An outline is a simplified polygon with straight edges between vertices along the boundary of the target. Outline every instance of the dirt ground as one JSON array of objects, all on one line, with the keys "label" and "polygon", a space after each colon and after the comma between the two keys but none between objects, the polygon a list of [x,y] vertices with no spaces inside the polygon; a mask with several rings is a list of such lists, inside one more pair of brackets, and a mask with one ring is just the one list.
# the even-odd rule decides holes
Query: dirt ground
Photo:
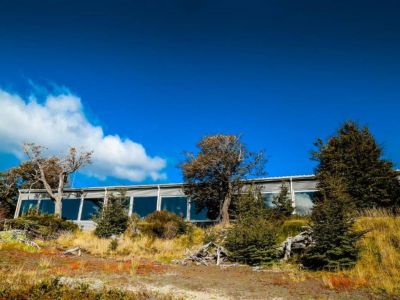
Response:
[{"label": "dirt ground", "polygon": [[60,276],[69,280],[83,281],[94,286],[118,287],[128,290],[146,290],[173,295],[180,299],[377,299],[376,295],[364,290],[351,287],[341,287],[333,290],[327,286],[318,274],[309,273],[296,270],[286,270],[278,268],[270,268],[262,270],[255,270],[249,267],[241,266],[184,266],[172,264],[162,264],[144,260],[133,260],[96,257],[86,254],[79,257],[73,256],[66,256],[56,249],[46,250],[36,253],[31,253],[14,249],[6,250],[2,249],[0,253],[0,272],[31,272],[33,276],[39,279],[51,276]]}]

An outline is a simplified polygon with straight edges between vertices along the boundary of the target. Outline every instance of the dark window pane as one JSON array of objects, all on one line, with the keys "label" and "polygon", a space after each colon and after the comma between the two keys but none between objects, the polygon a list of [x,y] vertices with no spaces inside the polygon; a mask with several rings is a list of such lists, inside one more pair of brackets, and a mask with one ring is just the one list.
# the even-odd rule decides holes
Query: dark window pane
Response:
[{"label": "dark window pane", "polygon": [[277,195],[277,193],[266,193],[262,194],[262,195],[264,202],[265,207],[270,208],[274,207],[273,202],[272,204],[273,197]]},{"label": "dark window pane", "polygon": [[54,214],[55,210],[55,204],[53,200],[49,199],[42,199],[40,202],[39,210],[41,213],[48,214]]},{"label": "dark window pane", "polygon": [[78,218],[80,203],[81,200],[79,199],[63,199],[62,202],[62,218],[69,220],[77,220]]},{"label": "dark window pane", "polygon": [[98,213],[98,212],[102,207],[103,203],[103,199],[84,199],[83,208],[82,213],[81,220],[91,220],[94,215]]},{"label": "dark window pane", "polygon": [[310,213],[313,206],[313,202],[312,200],[316,192],[295,192],[295,213],[299,215],[306,215]]},{"label": "dark window pane", "polygon": [[161,203],[161,210],[165,210],[174,213],[179,216],[183,218],[186,218],[187,214],[187,197],[163,197]]},{"label": "dark window pane", "polygon": [[190,212],[190,220],[195,221],[205,221],[210,220],[207,216],[207,210],[208,209],[204,208],[198,213],[196,211],[196,204],[193,200],[191,203]]},{"label": "dark window pane", "polygon": [[149,214],[157,210],[157,196],[153,196],[149,197],[134,197],[133,210],[133,212],[138,214],[141,217],[145,217]]},{"label": "dark window pane", "polygon": [[21,204],[20,215],[21,216],[27,213],[30,209],[37,208],[38,202],[38,200],[22,200]]}]

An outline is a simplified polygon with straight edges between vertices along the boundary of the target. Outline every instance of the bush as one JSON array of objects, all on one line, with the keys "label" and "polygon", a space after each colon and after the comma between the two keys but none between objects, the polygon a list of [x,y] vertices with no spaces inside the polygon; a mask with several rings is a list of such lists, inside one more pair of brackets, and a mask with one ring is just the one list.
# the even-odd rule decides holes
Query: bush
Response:
[{"label": "bush", "polygon": [[291,216],[294,210],[292,203],[292,201],[288,194],[289,190],[288,186],[282,182],[281,189],[279,193],[279,194],[273,197],[272,204],[274,205],[273,210],[277,218],[286,218]]},{"label": "bush", "polygon": [[295,218],[293,219],[289,219],[284,221],[279,230],[279,239],[282,243],[287,238],[290,236],[293,237],[295,236],[304,230],[309,224],[309,220],[308,220],[304,218],[301,219]]},{"label": "bush", "polygon": [[228,230],[227,240],[225,246],[229,250],[231,258],[237,261],[251,265],[269,264],[276,259],[276,248],[277,230],[275,226],[270,222],[261,217],[243,222],[238,222],[233,227]]},{"label": "bush", "polygon": [[65,232],[72,232],[78,229],[78,226],[74,223],[70,221],[65,220],[55,215],[43,214],[38,213],[36,210],[31,210],[25,215],[18,218],[7,221],[6,228],[12,229],[27,230],[28,234],[33,237],[37,237],[45,239],[56,239],[60,235]]},{"label": "bush", "polygon": [[142,233],[150,236],[155,237],[166,239],[171,239],[179,235],[186,233],[188,227],[185,221],[180,217],[170,212],[166,211],[156,211],[147,216],[142,223],[139,224],[139,227]]},{"label": "bush", "polygon": [[310,269],[319,270],[325,269],[330,270],[335,270],[349,268],[354,266],[357,260],[359,252],[356,243],[361,234],[352,230],[354,220],[350,203],[345,194],[335,191],[337,198],[334,199],[328,198],[317,200],[313,208],[311,216],[313,245],[307,249],[302,259],[303,266]]},{"label": "bush", "polygon": [[125,232],[128,226],[128,213],[126,209],[124,204],[125,198],[123,194],[119,195],[121,196],[115,197],[113,196],[109,198],[108,205],[104,207],[99,212],[93,219],[97,224],[96,228],[94,232],[96,236],[106,238],[110,237],[113,235],[119,235],[124,232]]},{"label": "bush", "polygon": [[277,233],[278,225],[273,219],[273,215],[269,209],[265,209],[261,194],[257,191],[251,190],[238,199],[236,210],[236,222],[232,227],[228,229],[225,246],[229,250],[231,259],[252,265],[268,264],[276,259]]}]

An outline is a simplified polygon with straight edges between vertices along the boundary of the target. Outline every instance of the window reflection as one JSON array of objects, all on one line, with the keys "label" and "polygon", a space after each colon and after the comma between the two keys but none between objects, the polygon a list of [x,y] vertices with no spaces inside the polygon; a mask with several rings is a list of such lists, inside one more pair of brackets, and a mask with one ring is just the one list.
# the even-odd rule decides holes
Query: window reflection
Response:
[{"label": "window reflection", "polygon": [[97,199],[84,199],[82,213],[81,220],[91,220],[93,216],[97,214],[102,207],[103,203],[103,199],[101,198]]},{"label": "window reflection", "polygon": [[133,210],[133,212],[138,214],[142,218],[147,216],[149,214],[157,210],[157,196],[149,196],[145,197],[134,197]]},{"label": "window reflection", "polygon": [[179,216],[183,218],[186,218],[187,214],[187,197],[163,197],[162,199],[161,206],[161,210],[165,210],[174,213]]},{"label": "window reflection", "polygon": [[295,210],[296,214],[301,215],[306,215],[310,213],[313,206],[313,199],[315,195],[316,191],[309,191],[307,192],[295,192]]}]

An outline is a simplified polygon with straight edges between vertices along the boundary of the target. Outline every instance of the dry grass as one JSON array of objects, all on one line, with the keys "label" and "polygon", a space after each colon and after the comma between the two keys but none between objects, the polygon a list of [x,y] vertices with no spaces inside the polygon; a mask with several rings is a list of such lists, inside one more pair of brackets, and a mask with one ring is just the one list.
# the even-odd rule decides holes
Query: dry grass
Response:
[{"label": "dry grass", "polygon": [[335,289],[340,289],[362,287],[367,287],[371,288],[377,292],[382,292],[392,296],[400,296],[400,217],[392,214],[384,210],[368,210],[363,215],[358,217],[355,223],[355,228],[360,231],[370,230],[359,242],[361,249],[360,258],[354,268],[350,270],[336,273],[326,273],[322,275],[326,285]]},{"label": "dry grass", "polygon": [[79,246],[80,247],[91,254],[101,256],[122,256],[126,258],[132,257],[139,258],[150,259],[162,262],[170,262],[174,259],[181,257],[185,254],[186,249],[202,244],[204,237],[203,229],[195,228],[191,235],[183,235],[174,239],[169,240],[147,237],[149,236],[140,236],[133,238],[125,235],[120,241],[119,239],[117,248],[114,251],[110,250],[111,239],[100,238],[96,237],[92,232],[84,232],[68,233],[60,236],[56,243],[66,248]]}]

